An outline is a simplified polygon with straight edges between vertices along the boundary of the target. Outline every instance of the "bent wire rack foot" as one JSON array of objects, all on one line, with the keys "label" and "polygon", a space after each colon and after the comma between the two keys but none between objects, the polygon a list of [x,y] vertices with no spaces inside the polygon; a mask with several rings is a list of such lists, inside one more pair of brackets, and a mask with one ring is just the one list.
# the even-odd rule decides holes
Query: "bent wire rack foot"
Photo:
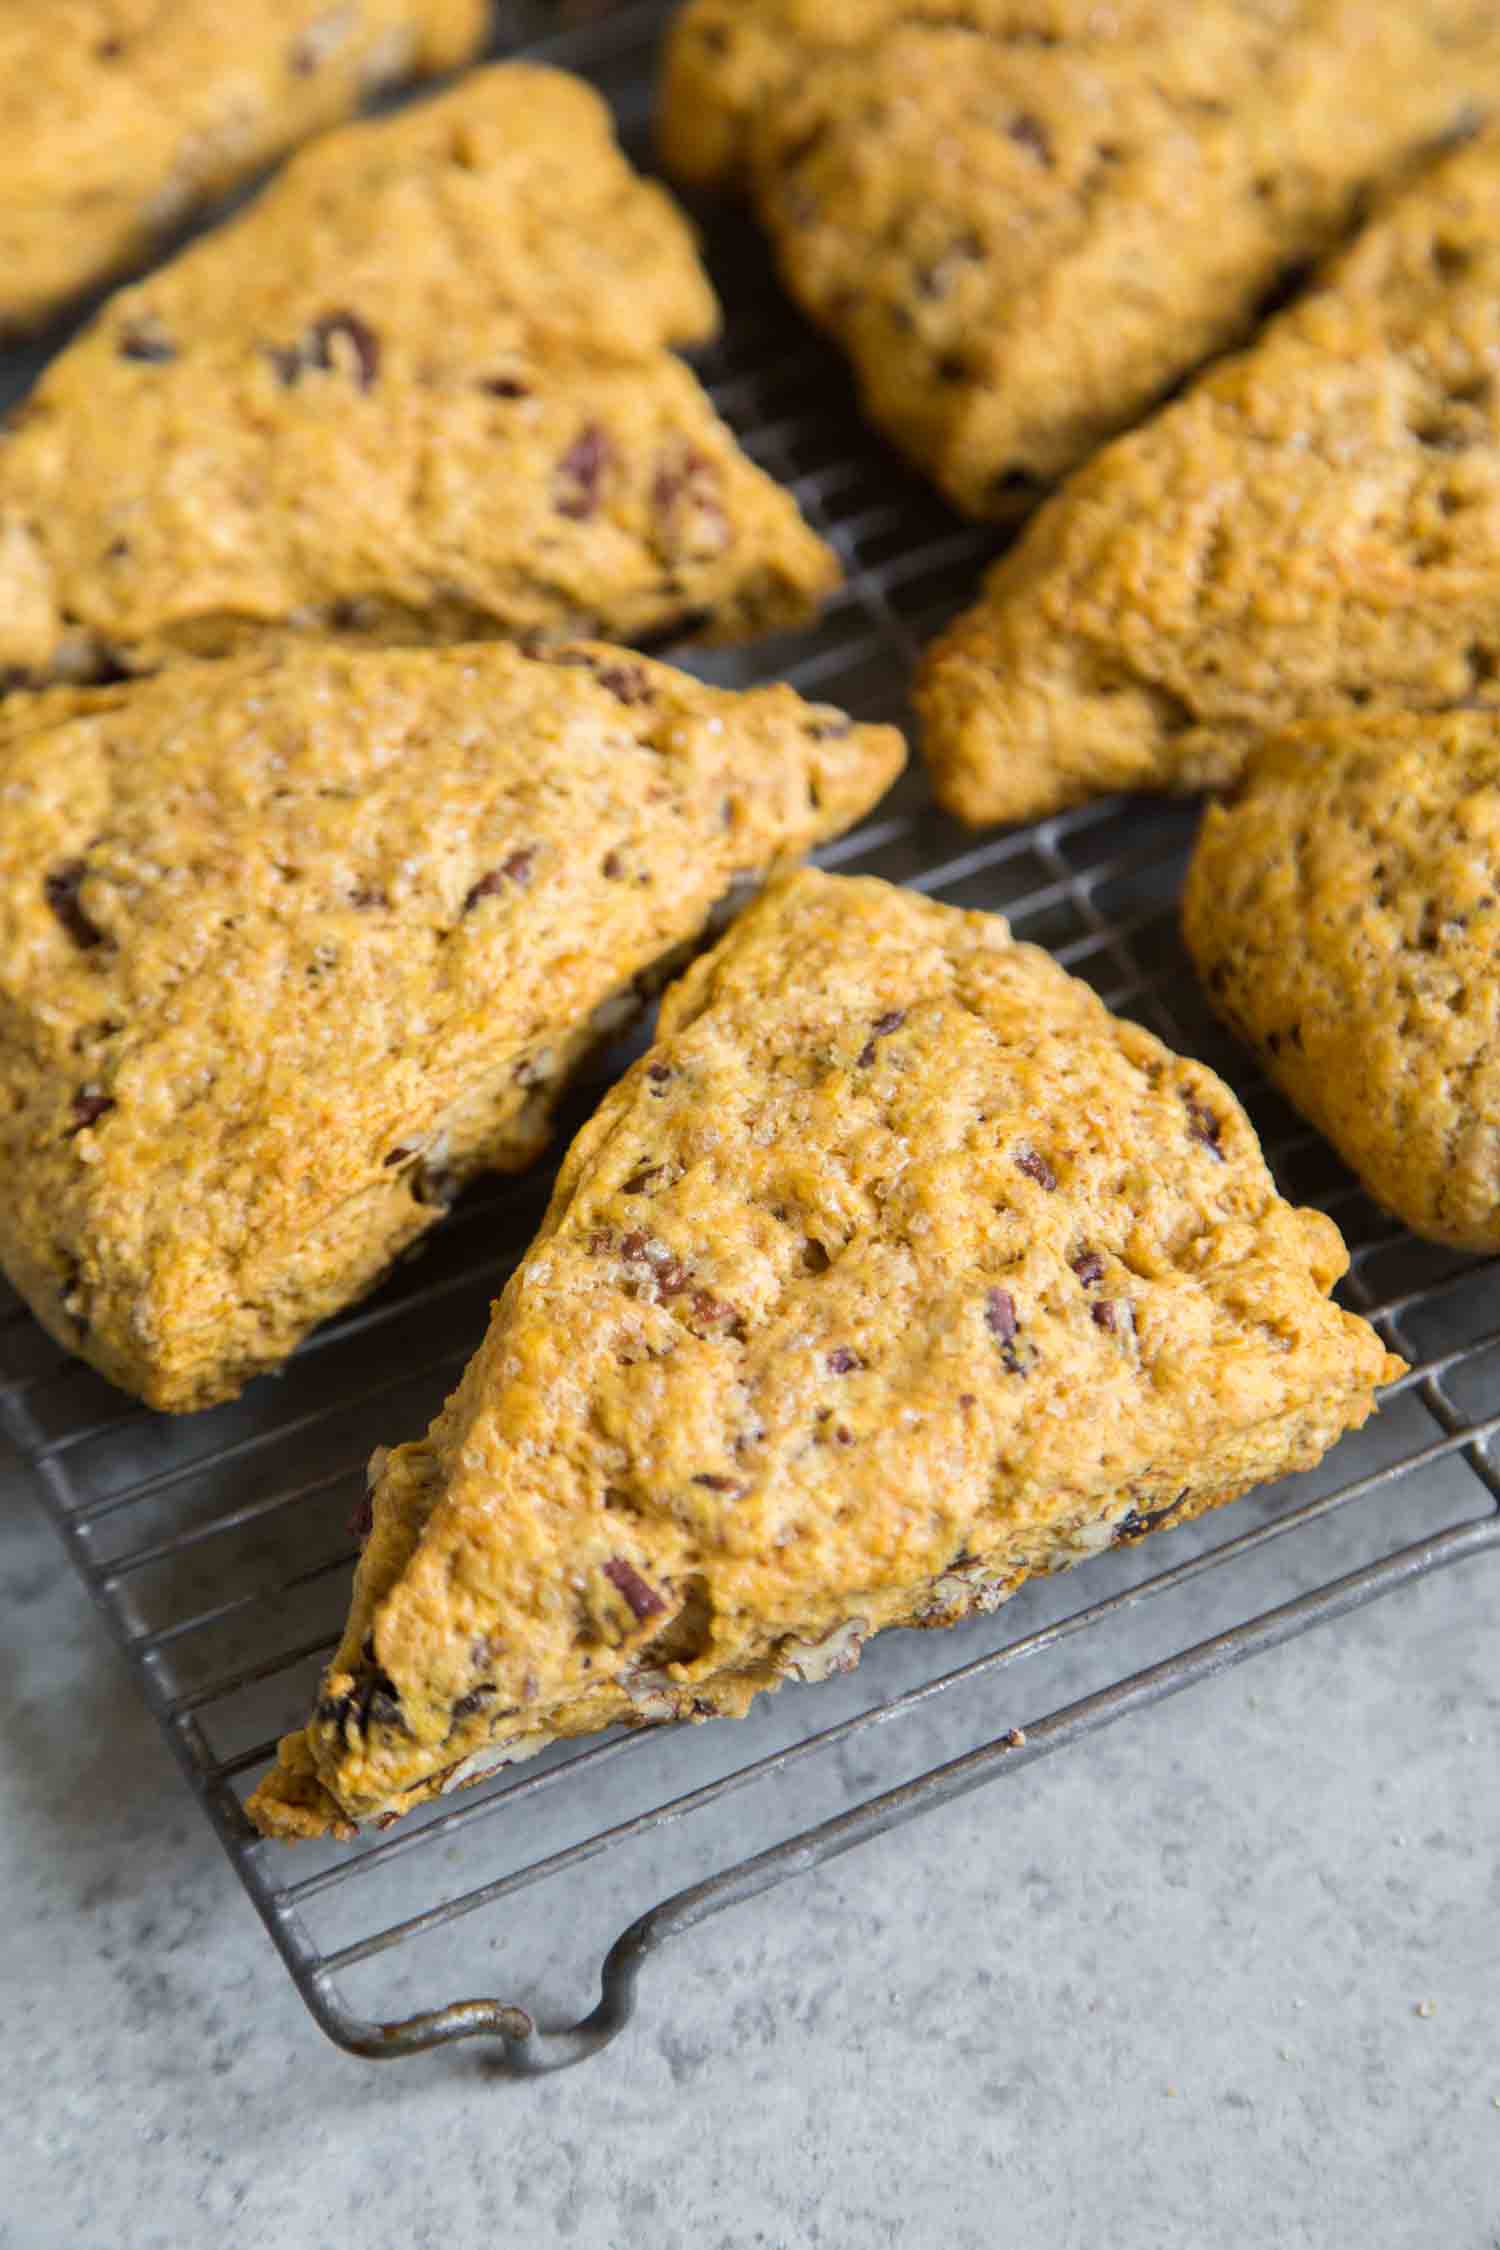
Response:
[{"label": "bent wire rack foot", "polygon": [[[12,1298],[0,1305],[0,1421],[33,1466],[58,1531],[313,2014],[333,2039],[360,2056],[393,2057],[480,2037],[512,2072],[556,2070],[604,2046],[631,2017],[640,1969],[657,1949],[713,1914],[1423,1575],[1500,1549],[1500,1262],[1481,1264],[1413,1241],[1369,1204],[1323,1146],[1253,1077],[1202,1009],[1176,935],[1175,901],[1194,816],[1180,807],[1098,804],[1026,830],[976,838],[944,821],[913,774],[866,828],[823,855],[826,864],[878,873],[957,903],[1000,910],[1123,1009],[1224,1071],[1246,1098],[1284,1191],[1334,1213],[1354,1253],[1347,1297],[1412,1364],[1373,1424],[1305,1478],[1021,1594],[1002,1612],[943,1634],[883,1635],[851,1677],[769,1698],[747,1720],[623,1735],[566,1748],[350,1846],[269,1846],[252,1835],[241,1804],[283,1729],[298,1722],[341,1623],[355,1547],[348,1520],[372,1446],[422,1429],[481,1335],[489,1301],[541,1215],[545,1176],[471,1193],[423,1255],[236,1404],[181,1423],[145,1415],[59,1353]],[[722,412],[842,550],[848,585],[814,632],[702,667],[734,685],[777,675],[868,717],[899,717],[917,648],[970,592],[992,542],[956,521],[858,425],[844,373],[784,307],[749,231],[715,218],[707,248],[730,313],[726,337],[704,370]],[[539,3],[509,12],[507,42],[595,75],[641,153],[661,6],[593,7],[563,36],[527,37],[571,11]],[[23,387],[36,361],[0,366],[0,404]],[[523,1992],[526,2003],[448,1995],[478,1986]]]}]

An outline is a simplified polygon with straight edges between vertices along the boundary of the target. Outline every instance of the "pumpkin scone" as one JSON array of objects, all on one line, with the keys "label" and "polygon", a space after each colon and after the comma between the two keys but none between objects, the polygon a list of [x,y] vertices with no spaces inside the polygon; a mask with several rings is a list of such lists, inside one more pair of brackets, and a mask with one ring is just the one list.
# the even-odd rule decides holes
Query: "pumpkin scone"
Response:
[{"label": "pumpkin scone", "polygon": [[80,291],[141,263],[183,218],[310,134],[340,121],[382,87],[458,65],[478,50],[489,23],[487,0],[364,0],[331,7],[328,0],[261,0],[251,9],[211,0],[0,0],[0,144],[4,148],[5,186],[0,202],[0,335],[33,327]]},{"label": "pumpkin scone", "polygon": [[705,341],[719,317],[688,226],[664,191],[634,174],[614,142],[607,107],[589,87],[561,73],[514,63],[475,73],[446,94],[383,119],[349,125],[301,153],[250,210],[111,302],[49,369],[0,441],[0,673],[15,682],[153,668],[177,654],[220,655],[269,630],[296,629],[389,642],[433,643],[498,634],[635,639],[696,629],[726,639],[803,621],[838,577],[837,564],[785,493],[745,457],[673,346]]},{"label": "pumpkin scone", "polygon": [[306,1731],[288,1738],[248,1809],[266,1833],[295,1837],[398,1812],[556,1739],[614,1725],[744,1712],[757,1691],[851,1666],[868,1636],[890,1624],[943,1626],[996,1605],[1026,1578],[1211,1509],[1258,1481],[1307,1465],[1371,1410],[1374,1386],[1401,1371],[1366,1325],[1328,1300],[1347,1261],[1332,1222],[1280,1200],[1245,1115],[1212,1072],[1169,1051],[991,916],[962,912],[877,883],[804,873],[777,883],[665,997],[658,1043],[608,1096],[567,1156],[544,1227],[496,1306],[487,1339],[429,1434],[372,1462],[373,1513],[347,1628]]},{"label": "pumpkin scone", "polygon": [[1500,713],[1466,711],[1435,715],[1398,714],[1309,722],[1259,749],[1229,804],[1208,810],[1183,901],[1185,933],[1213,1004],[1297,1107],[1326,1134],[1376,1198],[1422,1235],[1472,1251],[1500,1250]]},{"label": "pumpkin scone", "polygon": [[904,758],[894,729],[861,727],[778,686],[736,696],[598,643],[536,657],[506,644],[383,653],[301,642],[120,686],[16,698],[0,726],[0,1265],[55,1337],[157,1408],[186,1411],[229,1396],[377,1278],[478,1169],[520,1169],[544,1144],[554,1100],[581,1059],[636,1011],[671,955],[696,940],[732,884],[847,827],[878,798]]},{"label": "pumpkin scone", "polygon": [[934,786],[945,805],[970,821],[1023,820],[1112,789],[1190,790],[1231,781],[1258,735],[1316,712],[1500,701],[1500,131],[1447,156],[1381,215],[1311,295],[1272,324],[1255,347],[1200,379],[1182,399],[1075,475],[992,572],[980,601],[929,652],[918,699]]},{"label": "pumpkin scone", "polygon": [[1270,296],[1347,234],[1369,189],[1500,96],[1500,16],[1488,0],[1121,0],[978,0],[937,8],[896,0],[698,0],[679,16],[668,52],[662,127],[664,154],[685,180],[747,183],[793,295],[850,353],[869,414],[969,514],[1011,518],[1213,354],[1244,339]]}]

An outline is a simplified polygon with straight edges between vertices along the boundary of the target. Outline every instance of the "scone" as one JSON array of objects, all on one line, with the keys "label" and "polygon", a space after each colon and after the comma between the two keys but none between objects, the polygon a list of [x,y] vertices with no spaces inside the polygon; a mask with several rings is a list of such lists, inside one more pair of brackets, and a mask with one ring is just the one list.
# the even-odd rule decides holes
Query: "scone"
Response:
[{"label": "scone", "polygon": [[449,93],[385,119],[348,126],[302,153],[247,213],[114,300],[48,370],[0,443],[0,675],[26,681],[152,668],[179,654],[220,655],[278,628],[419,644],[503,634],[635,640],[693,630],[730,638],[804,620],[837,578],[837,565],[781,489],[747,460],[672,346],[707,339],[718,313],[689,228],[664,191],[634,174],[613,141],[608,110],[589,87],[560,73],[514,64],[472,74]]},{"label": "scone", "polygon": [[488,0],[364,0],[334,7],[326,0],[261,0],[252,8],[213,0],[0,0],[0,144],[4,150],[5,186],[0,201],[0,334],[32,327],[79,291],[142,261],[191,209],[229,189],[296,142],[350,114],[369,94],[396,81],[454,67],[478,50],[488,24]]},{"label": "scone", "polygon": [[970,514],[1010,518],[1214,353],[1242,340],[1269,297],[1346,234],[1369,187],[1500,96],[1500,16],[1489,0],[1198,0],[1190,7],[1159,0],[981,0],[935,9],[892,0],[699,0],[681,13],[670,44],[663,107],[663,151],[689,181],[747,180],[793,294],[851,355],[870,416]]},{"label": "scone", "polygon": [[1192,864],[1183,908],[1186,937],[1216,1009],[1258,1053],[1268,1074],[1335,1145],[1375,1197],[1424,1236],[1474,1251],[1500,1250],[1500,712],[1339,717],[1303,725],[1258,750],[1229,805],[1209,809]]},{"label": "scone", "polygon": [[56,1338],[156,1407],[185,1411],[227,1397],[380,1275],[478,1168],[517,1169],[538,1154],[560,1088],[591,1047],[630,1016],[669,955],[695,940],[733,882],[846,827],[882,793],[904,757],[894,729],[860,727],[777,686],[737,697],[594,643],[536,658],[506,644],[387,653],[301,643],[126,685],[14,699],[0,726],[0,1263]]},{"label": "scone", "polygon": [[946,806],[973,822],[1030,819],[1094,794],[1121,789],[1188,790],[1230,782],[1258,734],[1306,715],[1380,705],[1435,709],[1465,699],[1500,702],[1500,131],[1451,154],[1379,217],[1303,303],[1279,317],[1251,350],[1215,369],[1141,430],[1113,444],[1061,491],[992,573],[980,602],[930,651],[918,699],[934,786]]},{"label": "scone", "polygon": [[290,1738],[248,1808],[265,1832],[295,1837],[397,1812],[555,1740],[619,1723],[743,1713],[758,1690],[853,1665],[867,1636],[890,1624],[946,1625],[997,1604],[1025,1579],[1217,1506],[1253,1483],[1307,1465],[1371,1410],[1373,1387],[1399,1371],[1368,1326],[1328,1301],[1347,1260],[1333,1223],[1278,1197],[1246,1116],[1211,1071],[1174,1055],[993,917],[938,905],[880,883],[803,873],[773,887],[666,996],[658,1044],[607,1097],[568,1154],[542,1231],[498,1302],[486,1340],[428,1436],[373,1461],[373,1518],[347,1628],[306,1731]]}]

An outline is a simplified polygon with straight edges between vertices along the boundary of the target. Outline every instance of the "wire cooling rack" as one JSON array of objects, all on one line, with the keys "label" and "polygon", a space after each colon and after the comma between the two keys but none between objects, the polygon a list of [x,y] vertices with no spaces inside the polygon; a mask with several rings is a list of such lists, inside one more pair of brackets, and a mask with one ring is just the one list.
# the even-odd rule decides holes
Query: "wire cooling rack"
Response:
[{"label": "wire cooling rack", "polygon": [[[975,838],[944,820],[913,773],[867,826],[822,856],[966,905],[998,909],[1121,1008],[1224,1071],[1248,1102],[1284,1191],[1334,1213],[1354,1253],[1346,1296],[1413,1365],[1375,1422],[1311,1473],[1172,1534],[1024,1591],[999,1614],[942,1634],[883,1635],[852,1677],[766,1699],[746,1721],[614,1736],[562,1748],[350,1846],[277,1847],[255,1839],[241,1805],[284,1728],[299,1722],[342,1620],[355,1548],[349,1522],[372,1446],[419,1431],[453,1383],[546,1200],[545,1174],[472,1192],[420,1258],[235,1404],[183,1422],[149,1416],[57,1351],[13,1298],[0,1299],[0,1422],[32,1465],[61,1537],[308,2005],[329,2036],[361,2056],[399,2056],[478,2035],[517,2073],[560,2068],[605,2045],[631,2016],[639,1967],[654,1950],[710,1915],[1430,1571],[1500,1548],[1500,1268],[1416,1243],[1382,1215],[1226,1043],[1200,1004],[1176,934],[1175,903],[1193,815],[1160,805],[1099,804],[1025,830]],[[859,428],[844,373],[783,305],[750,230],[716,218],[707,248],[730,312],[729,335],[705,370],[722,412],[843,551],[849,583],[815,632],[698,667],[732,684],[779,675],[864,717],[899,718],[917,647],[970,591],[991,542],[951,516]],[[584,70],[604,85],[642,156],[662,6],[560,7],[511,8],[502,42]],[[34,360],[0,368],[0,403],[29,379]],[[522,1997],[451,1999],[476,1985]]]}]

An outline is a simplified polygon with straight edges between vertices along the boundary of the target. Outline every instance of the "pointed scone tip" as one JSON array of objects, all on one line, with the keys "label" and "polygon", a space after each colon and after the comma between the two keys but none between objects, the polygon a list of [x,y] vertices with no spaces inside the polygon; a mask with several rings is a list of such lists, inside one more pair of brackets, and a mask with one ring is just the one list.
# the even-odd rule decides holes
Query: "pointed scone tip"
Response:
[{"label": "pointed scone tip", "polygon": [[682,16],[669,53],[663,144],[684,178],[746,177],[792,295],[849,353],[869,416],[970,515],[1009,521],[1213,356],[1239,343],[1309,262],[1347,238],[1369,192],[1473,120],[1500,91],[1500,28],[1445,0],[1377,0],[1359,9],[1317,0],[1287,8],[1274,36],[1243,0],[1199,0],[1191,9],[986,1],[960,9],[917,9],[883,0],[837,9],[763,0],[729,8],[711,0]]},{"label": "pointed scone tip", "polygon": [[330,8],[327,0],[264,0],[256,8],[226,8],[221,0],[177,0],[149,15],[103,6],[7,6],[0,16],[0,83],[5,93],[6,194],[0,209],[0,336],[31,330],[78,292],[142,263],[186,218],[306,137],[342,120],[382,88],[454,67],[476,53],[489,27],[486,0],[367,0],[358,8]]},{"label": "pointed scone tip", "polygon": [[1500,1250],[1500,712],[1365,715],[1310,722],[1257,750],[1229,805],[1209,808],[1189,874],[1183,905],[1184,933],[1215,1010],[1257,1053],[1267,1073],[1336,1147],[1376,1200],[1425,1237],[1477,1253]]},{"label": "pointed scone tip", "polygon": [[969,822],[1027,820],[1116,789],[1191,790],[1230,782],[1259,734],[1315,713],[1500,701],[1500,385],[1493,373],[1500,335],[1500,132],[1492,131],[1444,158],[1384,210],[1303,301],[1277,318],[1248,352],[1217,367],[1140,430],[1110,446],[1063,488],[991,574],[979,603],[929,650],[917,696],[924,752],[941,802]]},{"label": "pointed scone tip", "polygon": [[182,1412],[226,1398],[378,1279],[481,1169],[518,1170],[545,1145],[553,1106],[579,1065],[637,1012],[733,889],[852,825],[901,770],[902,738],[774,687],[736,696],[614,647],[582,643],[540,656],[497,643],[438,651],[356,651],[304,642],[219,665],[182,666],[143,683],[22,698],[0,720],[0,1177],[0,1265],[59,1341],[155,1407]]},{"label": "pointed scone tip", "polygon": [[[759,0],[748,8],[741,0],[690,0],[675,11],[665,39],[657,114],[657,141],[664,166],[686,185],[717,190],[749,186],[752,127],[769,102],[782,93],[806,59],[809,48],[839,45],[840,18],[831,23],[822,0]],[[879,0],[869,14],[889,18],[895,12],[890,0]],[[858,26],[862,34],[874,28],[874,22]]]},{"label": "pointed scone tip", "polygon": [[665,996],[658,1044],[606,1098],[567,1156],[542,1230],[496,1306],[488,1336],[427,1437],[382,1456],[348,1625],[311,1721],[251,1799],[251,1816],[272,1835],[389,1817],[548,1743],[608,1726],[742,1713],[758,1691],[848,1667],[870,1634],[892,1624],[943,1625],[996,1604],[1027,1578],[1220,1505],[1250,1485],[1309,1465],[1371,1410],[1375,1386],[1402,1371],[1370,1328],[1328,1298],[1348,1261],[1333,1223],[1279,1198],[1242,1109],[1208,1069],[1176,1056],[992,917],[960,912],[874,882],[804,873],[775,884]]},{"label": "pointed scone tip", "polygon": [[485,637],[738,638],[804,623],[839,580],[838,563],[783,490],[748,459],[673,346],[704,342],[719,318],[690,227],[664,190],[630,170],[599,95],[565,74],[516,63],[473,73],[444,95],[331,135],[300,154],[248,210],[109,303],[45,374],[0,441],[0,684],[153,669],[177,657],[223,655],[265,635],[300,631],[381,644],[433,644]]}]

